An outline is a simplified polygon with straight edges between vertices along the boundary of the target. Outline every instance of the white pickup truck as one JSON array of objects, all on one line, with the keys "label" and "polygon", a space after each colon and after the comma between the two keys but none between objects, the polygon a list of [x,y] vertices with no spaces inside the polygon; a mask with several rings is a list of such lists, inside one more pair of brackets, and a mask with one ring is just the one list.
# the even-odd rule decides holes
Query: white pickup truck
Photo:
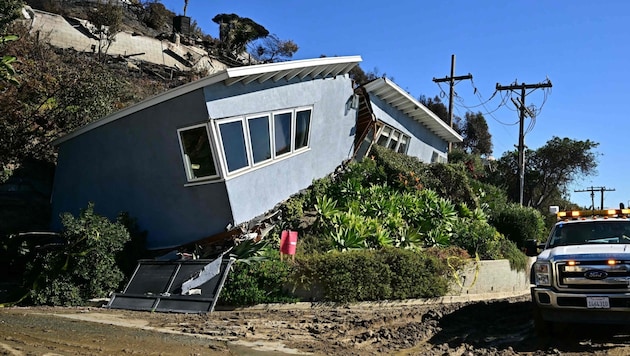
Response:
[{"label": "white pickup truck", "polygon": [[537,334],[547,334],[556,322],[581,323],[630,323],[630,209],[613,209],[609,210],[557,212],[558,221],[552,229],[548,239],[544,244],[538,244],[534,241],[528,241],[525,252],[529,256],[538,256],[531,270],[531,293],[534,306],[534,318]]}]

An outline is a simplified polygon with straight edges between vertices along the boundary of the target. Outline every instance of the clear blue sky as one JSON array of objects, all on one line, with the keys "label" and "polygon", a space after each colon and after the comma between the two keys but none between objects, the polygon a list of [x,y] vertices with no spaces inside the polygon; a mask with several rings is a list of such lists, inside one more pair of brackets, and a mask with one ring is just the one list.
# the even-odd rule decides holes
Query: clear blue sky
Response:
[{"label": "clear blue sky", "polygon": [[[361,55],[363,59],[361,66],[364,70],[385,74],[415,97],[448,94],[448,83],[438,85],[431,80],[450,75],[451,54],[456,56],[456,76],[473,74],[473,81],[461,81],[456,86],[455,114],[463,117],[466,111],[482,112],[487,120],[492,137],[494,156],[498,158],[506,151],[515,149],[518,142],[518,114],[511,101],[502,107],[499,92],[489,101],[497,85],[541,83],[549,78],[554,86],[550,90],[536,89],[526,97],[526,105],[534,105],[540,111],[534,122],[526,118],[525,127],[533,126],[525,137],[525,145],[536,150],[554,136],[598,142],[598,174],[584,178],[571,187],[571,200],[581,205],[591,206],[591,194],[572,192],[594,186],[615,190],[605,193],[605,206],[630,205],[630,188],[627,183],[630,172],[629,158],[630,122],[625,104],[629,101],[630,69],[628,63],[630,52],[630,0],[612,0],[597,2],[590,0],[555,1],[529,0],[492,1],[486,0],[416,1],[330,0],[310,1],[286,0],[190,0],[186,15],[195,20],[205,33],[218,38],[218,25],[210,20],[218,13],[233,13],[254,20],[282,39],[292,39],[300,47],[293,59],[306,59],[327,56]],[[161,0],[166,7],[177,14],[183,14],[184,0]],[[595,194],[595,205],[599,206],[600,192]],[[441,98],[448,105],[448,96]]]}]

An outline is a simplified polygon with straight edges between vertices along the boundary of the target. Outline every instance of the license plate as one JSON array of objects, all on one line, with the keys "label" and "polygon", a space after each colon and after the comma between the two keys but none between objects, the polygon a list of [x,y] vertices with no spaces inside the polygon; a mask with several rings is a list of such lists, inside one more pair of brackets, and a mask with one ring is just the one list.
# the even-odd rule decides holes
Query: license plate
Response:
[{"label": "license plate", "polygon": [[591,308],[604,309],[610,308],[609,299],[608,297],[588,297],[586,298],[587,304],[587,308]]}]

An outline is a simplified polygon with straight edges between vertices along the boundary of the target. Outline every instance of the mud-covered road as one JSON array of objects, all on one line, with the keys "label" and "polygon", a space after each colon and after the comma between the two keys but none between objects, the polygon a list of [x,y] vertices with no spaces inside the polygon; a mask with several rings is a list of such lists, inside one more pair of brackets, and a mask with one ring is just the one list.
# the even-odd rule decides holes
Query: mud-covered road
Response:
[{"label": "mud-covered road", "polygon": [[208,314],[174,314],[138,312],[100,308],[0,308],[0,355],[267,355],[292,354],[337,355],[630,355],[630,327],[611,327],[587,325],[563,325],[549,339],[534,336],[529,296],[515,298],[483,302],[425,305],[364,303],[340,307],[320,305],[292,310],[273,306],[230,311],[218,311]]}]

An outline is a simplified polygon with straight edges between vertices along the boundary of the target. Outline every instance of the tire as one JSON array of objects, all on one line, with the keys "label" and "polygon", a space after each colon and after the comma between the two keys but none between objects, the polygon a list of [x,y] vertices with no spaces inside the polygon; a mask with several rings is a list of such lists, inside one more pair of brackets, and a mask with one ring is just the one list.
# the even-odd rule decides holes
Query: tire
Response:
[{"label": "tire", "polygon": [[543,311],[540,307],[538,307],[535,301],[532,301],[533,305],[533,312],[534,332],[536,336],[546,338],[550,337],[553,333],[554,326],[553,322],[544,319],[542,315]]}]

